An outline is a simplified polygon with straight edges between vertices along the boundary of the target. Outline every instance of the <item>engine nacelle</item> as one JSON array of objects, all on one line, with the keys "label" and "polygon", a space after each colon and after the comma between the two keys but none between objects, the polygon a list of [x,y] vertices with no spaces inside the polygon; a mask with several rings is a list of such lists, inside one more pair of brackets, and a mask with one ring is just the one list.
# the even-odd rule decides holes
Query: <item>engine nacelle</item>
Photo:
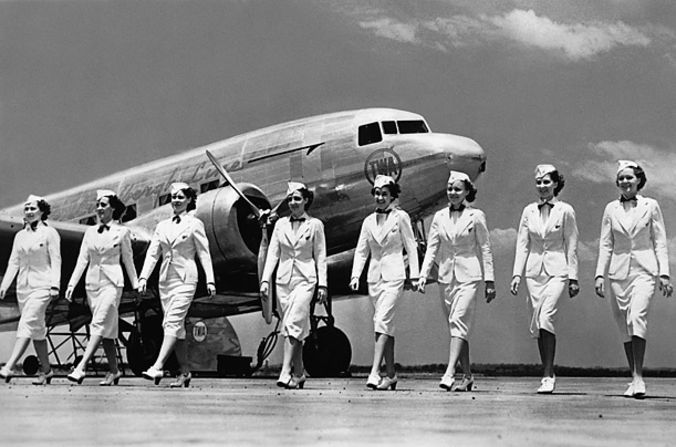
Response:
[{"label": "engine nacelle", "polygon": [[[261,239],[261,230],[257,220],[248,204],[231,187],[227,186],[199,194],[195,214],[204,223],[207,236],[209,240],[211,254],[215,272],[217,277],[228,276],[244,271],[249,272],[256,271],[257,257]],[[238,185],[245,196],[260,208],[269,210],[270,204],[263,192],[257,187],[251,184],[243,183]]]}]

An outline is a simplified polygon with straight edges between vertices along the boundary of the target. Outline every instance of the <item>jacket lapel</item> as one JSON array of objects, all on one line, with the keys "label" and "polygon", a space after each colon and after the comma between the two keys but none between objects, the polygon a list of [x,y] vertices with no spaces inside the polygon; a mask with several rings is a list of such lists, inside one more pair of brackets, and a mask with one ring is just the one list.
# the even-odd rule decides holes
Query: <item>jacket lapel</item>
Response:
[{"label": "jacket lapel", "polygon": [[625,213],[621,203],[618,199],[614,204],[614,210],[612,214],[612,218],[616,221],[618,225],[622,230],[622,231],[628,235],[630,235],[628,221],[627,223]]},{"label": "jacket lapel", "polygon": [[561,205],[557,202],[553,202],[554,206],[550,208],[549,212],[549,216],[547,220],[543,226],[543,236],[550,232],[555,223],[557,223],[562,213],[562,209]]},{"label": "jacket lapel", "polygon": [[640,196],[637,196],[637,204],[634,210],[634,215],[635,217],[629,230],[633,236],[641,227],[645,218],[649,211],[648,201],[644,200],[644,198]]},{"label": "jacket lapel", "polygon": [[376,229],[375,234],[374,232],[375,239],[380,245],[384,244],[386,237],[390,230],[396,225],[397,219],[393,210],[387,216],[386,220],[382,226],[378,228],[377,225],[377,217],[374,217],[374,222]]},{"label": "jacket lapel", "polygon": [[306,218],[302,223],[301,221],[298,231],[294,231],[293,226],[290,219],[286,221],[287,223],[286,232],[286,236],[291,246],[295,246],[298,242],[307,229],[309,225],[309,216],[304,213],[301,217]]},{"label": "jacket lapel", "polygon": [[457,238],[457,236],[461,234],[471,223],[473,221],[474,211],[465,207],[465,210],[461,213],[456,222],[455,226],[455,231],[453,235],[453,239]]}]

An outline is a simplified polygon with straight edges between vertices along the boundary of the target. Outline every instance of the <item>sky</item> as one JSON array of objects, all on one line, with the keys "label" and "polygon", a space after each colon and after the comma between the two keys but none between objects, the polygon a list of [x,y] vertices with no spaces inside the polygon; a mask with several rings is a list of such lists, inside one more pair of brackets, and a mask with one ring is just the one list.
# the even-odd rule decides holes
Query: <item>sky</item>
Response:
[{"label": "sky", "polygon": [[[538,363],[536,343],[528,337],[528,314],[524,292],[513,298],[508,292],[518,219],[524,206],[536,198],[532,172],[537,163],[554,163],[567,180],[560,197],[575,207],[580,233],[580,295],[573,300],[563,297],[559,313],[557,363],[574,366],[623,366],[622,345],[607,302],[594,297],[593,276],[603,207],[618,195],[614,183],[616,159],[635,159],[646,169],[648,182],[643,194],[658,199],[665,217],[673,271],[676,247],[676,4],[668,0],[559,0],[555,2],[515,0],[380,0],[142,1],[49,1],[0,1],[0,207],[20,202],[30,193],[47,194],[146,162],[265,126],[320,113],[367,107],[393,107],[423,114],[434,131],[473,137],[488,153],[487,171],[478,182],[477,206],[486,212],[493,242],[498,298],[489,305],[480,300],[471,345],[472,360],[481,363]],[[446,363],[448,334],[434,285],[424,294],[406,294],[398,311],[397,360],[403,364]],[[646,366],[675,366],[676,301],[653,297]],[[352,339],[354,364],[370,363],[372,338],[369,299],[361,298],[336,303],[337,323]],[[246,355],[252,355],[266,328],[254,315],[233,317]],[[0,354],[8,354],[12,339],[0,338]]]}]

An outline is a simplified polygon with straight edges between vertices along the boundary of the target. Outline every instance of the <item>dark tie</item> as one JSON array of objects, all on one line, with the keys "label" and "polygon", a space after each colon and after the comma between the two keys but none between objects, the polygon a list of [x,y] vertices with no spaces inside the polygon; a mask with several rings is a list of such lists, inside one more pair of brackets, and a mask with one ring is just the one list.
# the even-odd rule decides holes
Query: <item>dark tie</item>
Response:
[{"label": "dark tie", "polygon": [[551,208],[550,209],[554,207],[554,204],[552,202],[546,201],[539,204],[538,205],[538,209],[540,210],[546,205],[547,205]]},{"label": "dark tie", "polygon": [[173,222],[177,224],[179,224],[181,221],[181,219],[179,215],[175,215],[172,219]]},{"label": "dark tie", "polygon": [[306,220],[305,217],[300,217],[296,218],[294,217],[290,217],[290,222],[304,222]]},{"label": "dark tie", "polygon": [[103,225],[100,225],[97,231],[99,233],[103,233],[104,230],[108,231],[111,228],[107,225],[105,224],[101,224]]},{"label": "dark tie", "polygon": [[377,208],[375,211],[376,213],[381,214],[388,215],[391,211],[391,209],[381,209]]},{"label": "dark tie", "polygon": [[461,203],[461,204],[456,207],[458,208],[451,206],[449,208],[450,212],[461,212],[466,208],[465,205]]},{"label": "dark tie", "polygon": [[39,222],[39,220],[35,220],[37,221],[31,222],[29,224],[30,228],[35,232],[37,228],[37,226]]},{"label": "dark tie", "polygon": [[619,200],[620,200],[621,203],[632,202],[635,204],[637,203],[637,199],[636,196],[629,198],[626,197],[622,195]]}]

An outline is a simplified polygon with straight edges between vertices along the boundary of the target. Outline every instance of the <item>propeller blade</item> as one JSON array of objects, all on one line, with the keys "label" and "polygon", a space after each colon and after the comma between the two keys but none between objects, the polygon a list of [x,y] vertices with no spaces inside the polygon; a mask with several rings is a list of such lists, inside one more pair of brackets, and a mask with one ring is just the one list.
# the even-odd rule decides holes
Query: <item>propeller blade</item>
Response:
[{"label": "propeller blade", "polygon": [[227,172],[220,164],[216,158],[206,149],[206,154],[209,159],[221,175],[228,183],[237,193],[250,207],[259,220],[263,215],[263,211],[259,208],[252,202],[248,199],[238,187],[234,181]]}]

